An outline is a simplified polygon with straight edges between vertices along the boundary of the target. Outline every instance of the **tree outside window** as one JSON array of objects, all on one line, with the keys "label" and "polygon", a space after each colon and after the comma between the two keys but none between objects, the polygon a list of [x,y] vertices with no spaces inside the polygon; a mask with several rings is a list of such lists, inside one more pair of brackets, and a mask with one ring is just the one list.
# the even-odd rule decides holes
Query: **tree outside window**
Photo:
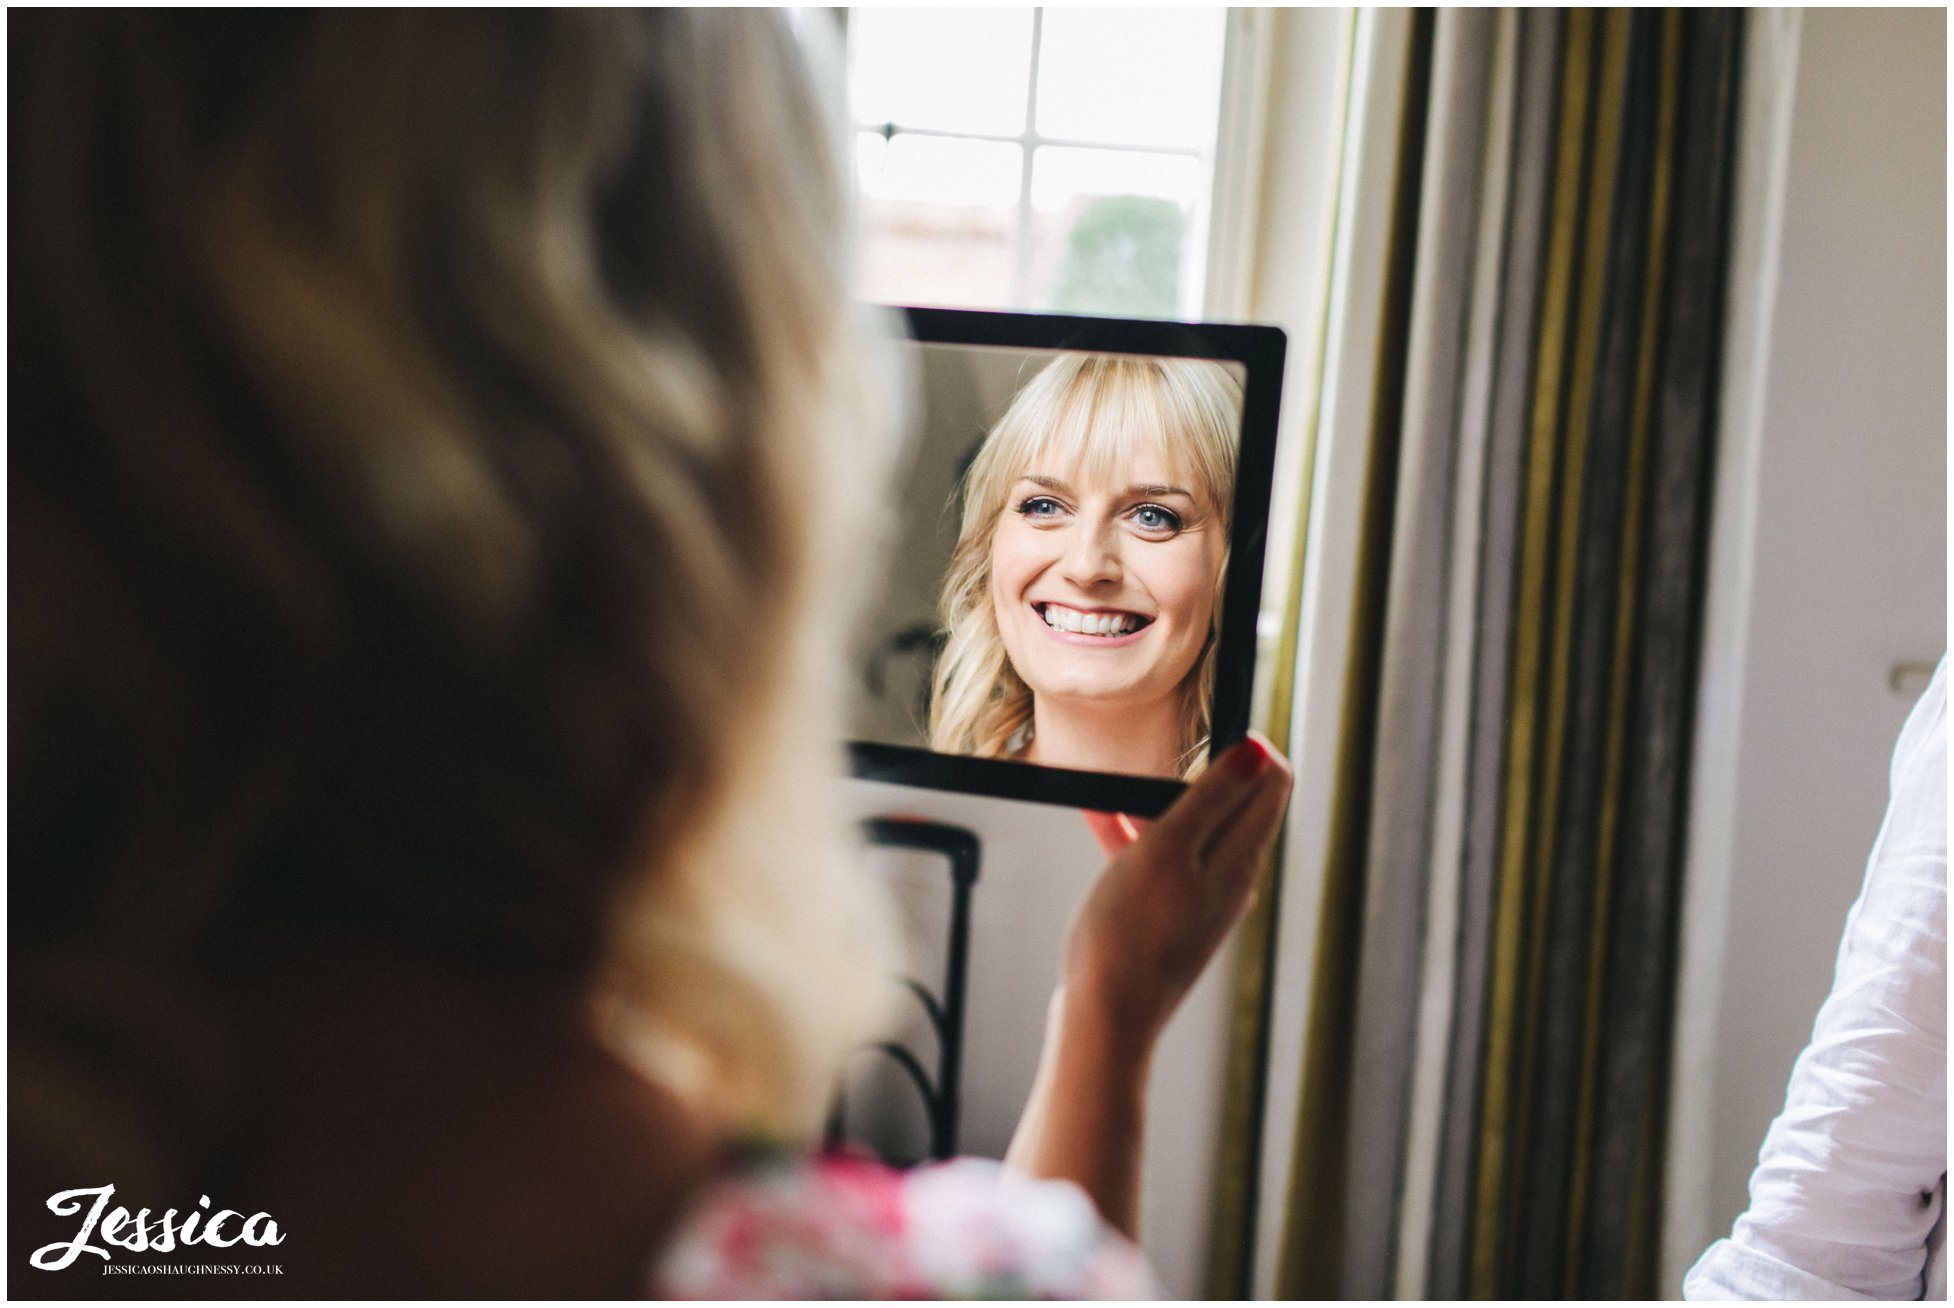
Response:
[{"label": "tree outside window", "polygon": [[848,15],[849,87],[856,141],[865,288],[871,298],[891,302],[1162,317],[1199,317],[1226,10],[856,9]]}]

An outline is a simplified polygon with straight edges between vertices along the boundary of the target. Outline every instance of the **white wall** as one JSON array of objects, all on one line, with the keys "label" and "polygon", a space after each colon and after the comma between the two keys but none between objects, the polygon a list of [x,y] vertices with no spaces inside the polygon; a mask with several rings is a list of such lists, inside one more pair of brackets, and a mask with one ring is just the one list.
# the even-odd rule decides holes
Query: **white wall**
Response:
[{"label": "white wall", "polygon": [[1732,312],[1740,336],[1731,356],[1715,526],[1711,606],[1693,808],[1664,1289],[1741,1213],[1755,1156],[1829,984],[1839,935],[1884,808],[1890,750],[1922,677],[1896,692],[1889,680],[1895,664],[1936,661],[1946,642],[1946,13],[1860,9],[1754,15],[1747,100],[1789,110],[1777,123],[1748,123]]}]

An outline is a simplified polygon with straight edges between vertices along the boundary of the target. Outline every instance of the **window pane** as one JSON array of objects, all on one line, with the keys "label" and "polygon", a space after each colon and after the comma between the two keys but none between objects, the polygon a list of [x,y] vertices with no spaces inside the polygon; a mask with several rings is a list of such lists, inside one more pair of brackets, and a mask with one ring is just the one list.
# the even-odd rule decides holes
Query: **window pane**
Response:
[{"label": "window pane", "polygon": [[1033,12],[1029,9],[902,9],[856,8],[849,12],[850,89],[852,109],[857,123],[1015,136],[1025,129]]},{"label": "window pane", "polygon": [[1191,227],[1204,176],[1200,162],[1188,156],[1044,146],[1036,151],[1033,163],[1032,304],[1063,311],[1174,318],[1191,309],[1187,271],[1193,259]]},{"label": "window pane", "polygon": [[1036,129],[1043,136],[1076,141],[1210,150],[1217,122],[1226,9],[1047,9],[1043,11]]},{"label": "window pane", "polygon": [[880,134],[863,132],[857,135],[863,294],[873,301],[969,307],[1006,307],[1011,303],[1022,151],[1016,144],[902,135],[886,141]]}]

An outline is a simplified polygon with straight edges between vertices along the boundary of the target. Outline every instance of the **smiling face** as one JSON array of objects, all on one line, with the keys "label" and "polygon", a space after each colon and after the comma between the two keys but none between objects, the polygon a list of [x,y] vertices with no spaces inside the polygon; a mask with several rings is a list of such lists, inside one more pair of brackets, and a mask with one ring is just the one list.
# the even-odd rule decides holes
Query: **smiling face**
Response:
[{"label": "smiling face", "polygon": [[[1067,352],[1056,357],[1019,390],[980,446],[964,479],[962,522],[943,590],[944,647],[931,674],[930,748],[982,757],[1024,757],[1058,766],[1179,776],[1207,737],[1220,575],[1227,559],[1242,392],[1238,378],[1217,361]],[[1131,766],[1107,763],[1109,749]]]},{"label": "smiling face", "polygon": [[1196,666],[1213,625],[1217,579],[1227,542],[1221,517],[1204,486],[1182,471],[1170,469],[1158,455],[1140,448],[1109,468],[1032,466],[1012,484],[991,541],[991,598],[1009,662],[1035,696],[1102,707],[1158,705],[1177,692]]}]

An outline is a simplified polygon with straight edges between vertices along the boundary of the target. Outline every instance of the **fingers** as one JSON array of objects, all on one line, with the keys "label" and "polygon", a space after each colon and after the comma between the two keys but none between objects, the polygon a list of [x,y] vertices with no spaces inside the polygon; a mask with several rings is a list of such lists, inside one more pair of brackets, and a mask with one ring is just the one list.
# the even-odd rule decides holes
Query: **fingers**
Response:
[{"label": "fingers", "polygon": [[1082,810],[1082,815],[1105,856],[1110,860],[1125,852],[1152,823],[1146,819],[1133,817],[1127,814]]},{"label": "fingers", "polygon": [[1137,836],[1131,820],[1124,815],[1085,810],[1082,815],[1103,853],[1109,860],[1117,857],[1129,847]]},{"label": "fingers", "polygon": [[1287,768],[1273,761],[1258,780],[1256,790],[1235,816],[1216,836],[1207,853],[1208,866],[1252,881],[1259,873],[1282,822],[1291,790],[1291,776]]},{"label": "fingers", "polygon": [[1178,801],[1154,824],[1153,833],[1158,841],[1196,853],[1208,848],[1233,822],[1235,816],[1261,791],[1261,784],[1272,771],[1288,778],[1288,766],[1259,733],[1251,733],[1249,738],[1228,751],[1196,779]]}]

